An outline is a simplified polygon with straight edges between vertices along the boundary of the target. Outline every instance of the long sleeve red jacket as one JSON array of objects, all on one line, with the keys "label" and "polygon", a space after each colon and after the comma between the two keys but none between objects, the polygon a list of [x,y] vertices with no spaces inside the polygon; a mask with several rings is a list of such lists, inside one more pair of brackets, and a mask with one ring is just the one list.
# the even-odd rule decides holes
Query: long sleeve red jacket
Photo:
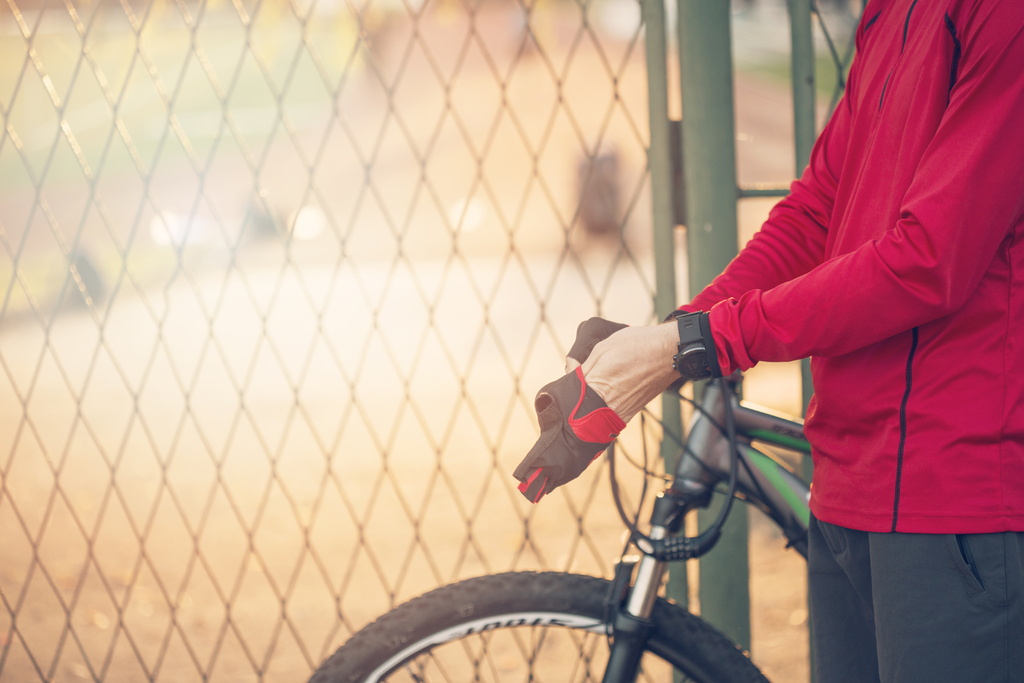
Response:
[{"label": "long sleeve red jacket", "polygon": [[684,308],[708,311],[723,371],[748,368],[760,361],[786,361],[810,356],[815,390],[805,424],[815,463],[811,507],[818,519],[860,530],[947,533],[1024,531],[1024,121],[1024,2],[1007,0],[869,0],[856,34],[857,52],[844,97],[814,147],[808,168],[727,270]]}]

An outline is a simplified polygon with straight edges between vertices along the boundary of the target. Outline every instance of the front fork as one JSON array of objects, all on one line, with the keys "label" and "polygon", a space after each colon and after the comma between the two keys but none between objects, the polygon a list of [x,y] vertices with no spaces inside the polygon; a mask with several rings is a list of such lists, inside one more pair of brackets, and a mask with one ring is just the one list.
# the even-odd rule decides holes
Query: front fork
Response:
[{"label": "front fork", "polygon": [[[640,661],[653,624],[651,618],[667,563],[652,556],[653,548],[644,548],[646,541],[633,539],[645,553],[639,561],[622,562],[617,565],[613,591],[609,598],[610,616],[613,638],[609,660],[602,683],[633,683],[637,675]],[[650,540],[658,541],[680,532],[687,512],[709,504],[716,479],[707,476],[706,467],[693,458],[683,457],[679,461],[672,486],[659,494],[652,511]],[[716,440],[721,438],[720,429],[713,429],[711,421],[703,418],[705,412],[720,420],[724,409],[722,392],[718,384],[711,381],[704,389],[701,414],[690,427],[688,442],[700,452],[709,452]],[[635,580],[629,585],[633,569],[638,563]]]},{"label": "front fork", "polygon": [[[645,645],[653,625],[651,618],[667,563],[645,553],[639,561],[626,559],[617,564],[609,601],[612,631],[614,639],[602,683],[631,683],[635,680]],[[680,530],[687,510],[704,501],[702,496],[690,497],[670,490],[660,493],[655,503],[649,539],[660,540]],[[629,582],[636,566],[636,575],[631,587]]]},{"label": "front fork", "polygon": [[[611,624],[614,638],[602,683],[632,683],[636,678],[644,648],[653,624],[650,618],[667,564],[645,554],[639,561],[625,559],[616,565],[612,593],[609,597],[612,609]],[[650,536],[655,539],[664,538],[667,532],[666,527],[653,527]],[[631,588],[630,583],[634,567],[638,564],[636,578]]]}]

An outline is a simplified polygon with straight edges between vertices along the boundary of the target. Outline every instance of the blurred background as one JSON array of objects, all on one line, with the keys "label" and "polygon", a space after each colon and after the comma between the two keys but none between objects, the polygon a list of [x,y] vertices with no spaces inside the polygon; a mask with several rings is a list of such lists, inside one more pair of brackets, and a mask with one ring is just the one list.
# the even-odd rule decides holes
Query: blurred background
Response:
[{"label": "blurred background", "polygon": [[[534,392],[559,375],[578,323],[593,314],[636,325],[655,321],[644,30],[636,0],[4,0],[0,13],[0,681],[301,681],[349,635],[396,604],[452,580],[498,571],[543,568],[607,575],[624,542],[602,462],[539,506],[527,505],[510,474],[537,437]],[[788,17],[783,0],[750,0],[732,4],[740,183],[786,183],[794,177]],[[753,658],[771,678],[807,681],[803,561],[752,512]],[[751,371],[746,397],[792,414],[800,413],[799,367],[784,364]],[[741,243],[759,227],[774,199],[749,199],[740,204]],[[821,9],[846,40],[859,6],[824,2]],[[624,451],[657,453],[657,426],[627,432]],[[684,227],[677,230],[677,301],[687,301]],[[829,66],[818,71],[824,121],[836,76]],[[642,476],[620,466],[627,497],[637,505]],[[678,110],[678,78],[670,68],[671,101]]]}]

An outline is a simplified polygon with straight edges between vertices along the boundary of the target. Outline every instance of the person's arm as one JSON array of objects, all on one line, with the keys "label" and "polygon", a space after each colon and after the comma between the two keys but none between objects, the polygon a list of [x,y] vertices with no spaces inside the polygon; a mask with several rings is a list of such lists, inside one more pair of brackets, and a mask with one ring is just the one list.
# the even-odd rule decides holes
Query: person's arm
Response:
[{"label": "person's arm", "polygon": [[721,274],[687,304],[680,307],[688,311],[709,310],[719,302],[732,297],[738,297],[750,290],[767,290],[810,271],[822,262],[839,175],[845,155],[849,130],[849,112],[845,100],[839,106],[814,146],[809,164],[801,178],[792,183],[790,195],[784,198],[772,209],[766,222]]},{"label": "person's arm", "polygon": [[[776,205],[762,228],[721,274],[689,303],[679,308],[689,311],[709,310],[720,301],[741,295],[749,290],[770,288],[809,271],[821,263],[839,177],[848,144],[850,112],[848,103],[844,97],[816,142],[808,165],[801,178],[791,185],[791,194]],[[673,321],[659,325],[623,329],[597,344],[582,366],[586,381],[622,419],[628,422],[641,408],[680,377],[671,365],[679,334]],[[572,371],[579,363],[567,357],[566,372]]]},{"label": "person's arm", "polygon": [[[840,176],[848,148],[852,114],[849,94],[859,76],[859,61],[855,60],[848,79],[847,94],[839,103],[812,149],[808,164],[800,178],[791,184],[790,194],[775,205],[761,228],[719,276],[687,304],[679,307],[688,311],[708,311],[721,300],[738,297],[751,290],[768,290],[810,271],[822,263]],[[863,52],[863,26],[857,31],[858,51]]]},{"label": "person's arm", "polygon": [[[840,173],[846,154],[851,114],[846,98],[839,105],[813,148],[810,161],[801,178],[791,185],[791,194],[776,205],[762,228],[721,274],[689,303],[679,308],[689,311],[709,310],[718,302],[754,289],[767,289],[805,273],[821,263]],[[665,324],[624,329],[597,344],[582,368],[588,383],[618,415],[628,422],[641,408],[680,377],[671,365],[679,333],[673,320]],[[579,364],[571,358],[566,358],[566,372],[572,371]]]},{"label": "person's arm", "polygon": [[[991,32],[983,44],[965,44],[957,83],[952,92],[948,109],[904,199],[900,220],[881,238],[768,289],[746,289],[747,247],[729,268],[737,273],[732,285],[718,280],[684,309],[706,309],[725,291],[720,303],[711,307],[711,322],[723,374],[750,367],[758,361],[787,361],[811,355],[831,355],[852,351],[957,310],[973,292],[1001,242],[1024,209],[1024,43],[1020,4],[1004,3],[993,10],[1014,14],[1014,18],[974,16],[973,33]],[[629,338],[619,332],[596,346],[583,369],[588,381],[618,414],[632,415],[673,376],[667,371],[674,350],[668,343],[670,325],[632,329]],[[633,390],[648,373],[657,378],[641,397]],[[653,358],[653,369],[645,362],[627,363],[621,358]],[[814,155],[818,157],[832,145],[819,143]]]},{"label": "person's arm", "polygon": [[747,368],[759,361],[787,361],[811,355],[830,356],[849,352],[957,311],[974,292],[995,254],[1024,209],[1024,8],[1018,3],[992,3],[975,10],[965,31],[958,79],[950,94],[949,104],[933,138],[920,161],[902,205],[898,222],[881,237],[770,290],[752,290],[716,304],[709,313],[723,372]]}]

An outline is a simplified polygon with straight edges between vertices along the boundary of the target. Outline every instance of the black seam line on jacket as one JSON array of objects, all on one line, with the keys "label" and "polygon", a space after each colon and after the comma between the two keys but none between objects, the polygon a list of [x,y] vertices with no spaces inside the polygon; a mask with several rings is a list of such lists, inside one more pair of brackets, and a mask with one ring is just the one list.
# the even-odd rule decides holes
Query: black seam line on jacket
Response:
[{"label": "black seam line on jacket", "polygon": [[945,24],[954,42],[954,48],[951,65],[949,87],[947,94],[947,107],[949,104],[952,90],[957,80],[958,74],[958,67],[962,51],[962,46],[957,34],[956,28],[947,11],[944,17]]},{"label": "black seam line on jacket", "polygon": [[916,5],[918,0],[914,0],[908,12],[905,22],[904,30],[903,35],[903,41],[901,47],[901,55],[905,47],[907,36],[910,18],[913,11]]},{"label": "black seam line on jacket", "polygon": [[[903,36],[903,40],[900,53],[901,55],[905,47],[910,18],[918,0],[914,0],[909,9],[905,22]],[[879,107],[879,113],[884,102],[884,98],[888,83],[897,65],[894,65],[887,76],[880,98]]]},{"label": "black seam line on jacket", "polygon": [[892,526],[891,531],[896,532],[897,526],[903,461],[907,432],[907,421],[906,412],[912,386],[912,368],[919,337],[919,330],[916,326],[912,331],[912,342],[907,361],[906,370],[906,386],[900,409],[900,440],[898,449]]},{"label": "black seam line on jacket", "polygon": [[879,17],[883,10],[880,10],[866,22],[863,31],[866,33],[876,21]]},{"label": "black seam line on jacket", "polygon": [[894,69],[895,69],[895,65],[890,71],[883,86],[878,109],[881,111],[882,106],[884,102],[884,98],[887,85]]}]

